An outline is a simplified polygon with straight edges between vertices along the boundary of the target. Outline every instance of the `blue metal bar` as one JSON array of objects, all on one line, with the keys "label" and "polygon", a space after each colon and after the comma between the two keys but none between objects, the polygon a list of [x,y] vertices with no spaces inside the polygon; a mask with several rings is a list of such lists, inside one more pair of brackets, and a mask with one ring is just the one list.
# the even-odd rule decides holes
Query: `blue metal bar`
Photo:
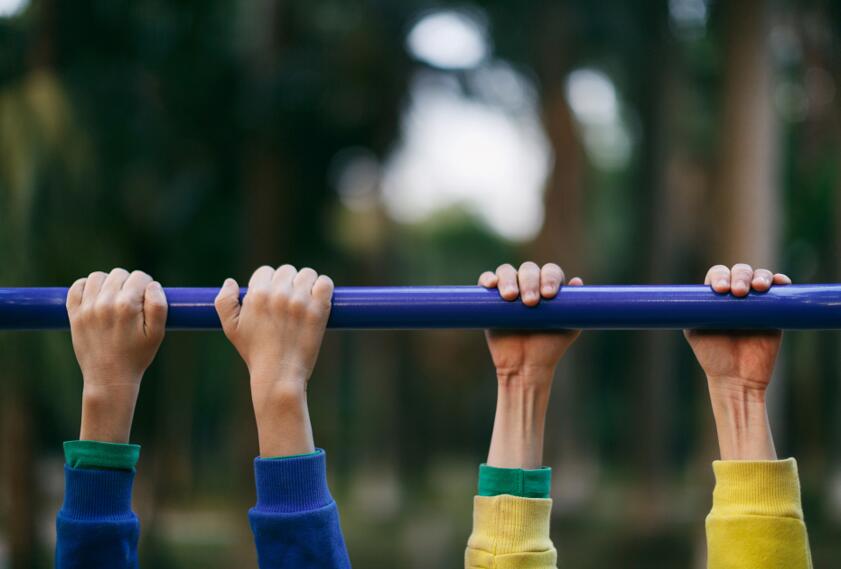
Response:
[{"label": "blue metal bar", "polygon": [[[403,287],[340,287],[335,290],[329,327],[335,329],[414,329],[437,328],[561,329],[568,328],[595,329],[841,329],[841,284],[776,286],[766,293],[752,293],[744,298],[717,294],[702,285],[608,286],[564,287],[555,299],[542,301],[538,307],[528,308],[518,301],[503,301],[496,291],[473,286]],[[65,306],[66,288],[0,288],[0,330],[68,329],[68,321]],[[213,304],[218,288],[166,288],[169,304],[168,329],[219,329],[220,325]]]}]

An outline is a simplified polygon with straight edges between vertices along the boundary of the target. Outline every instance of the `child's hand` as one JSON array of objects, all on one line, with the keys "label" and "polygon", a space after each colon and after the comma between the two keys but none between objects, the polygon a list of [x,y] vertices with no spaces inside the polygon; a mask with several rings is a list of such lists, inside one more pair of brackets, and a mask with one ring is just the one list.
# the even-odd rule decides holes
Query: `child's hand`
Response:
[{"label": "child's hand", "polygon": [[127,442],[139,387],[143,374],[152,361],[164,336],[167,311],[167,303],[162,287],[148,275],[140,271],[130,273],[118,267],[109,273],[95,272],[75,282],[68,291],[66,304],[70,322],[73,347],[83,375],[84,382],[81,439],[111,442]]},{"label": "child's hand", "polygon": [[[496,369],[498,381],[497,406],[487,464],[494,467],[534,469],[541,466],[546,413],[556,365],[580,332],[576,331],[537,332],[490,330],[485,333]],[[555,264],[545,264],[541,270],[533,261],[521,264],[519,272],[508,264],[500,266],[495,273],[485,272],[479,277],[479,284],[488,288],[498,288],[503,299],[514,302],[519,296],[527,306],[536,307],[542,298],[549,299],[556,296],[565,279],[563,271]],[[575,286],[583,284],[581,278],[573,278],[569,284]]]},{"label": "child's hand", "polygon": [[[529,384],[550,384],[557,363],[578,336],[580,331],[534,332],[520,332],[489,330],[486,334],[488,344],[500,382],[514,381]],[[532,261],[521,264],[518,272],[509,264],[502,265],[494,272],[484,272],[479,279],[479,284],[488,288],[497,288],[502,298],[509,301],[514,301],[519,297],[526,306],[537,306],[542,298],[549,299],[554,298],[565,281],[565,275],[558,265],[549,262],[541,268]],[[582,285],[583,281],[576,277],[568,283],[572,286]]]},{"label": "child's hand", "polygon": [[314,368],[330,312],[333,284],[330,278],[324,275],[319,276],[313,269],[307,268],[298,271],[290,265],[283,265],[277,271],[265,265],[254,272],[249,283],[248,291],[241,306],[239,302],[239,287],[234,279],[227,279],[215,302],[226,335],[236,348],[248,366],[252,379],[262,382],[292,384],[304,388]]},{"label": "child's hand", "polygon": [[[779,331],[719,331],[685,330],[685,335],[709,381],[711,394],[727,397],[764,399],[765,391],[770,381],[783,334]],[[709,269],[704,282],[718,293],[731,293],[737,297],[744,297],[751,291],[766,292],[774,285],[792,284],[788,276],[779,273],[774,274],[764,269],[753,270],[751,266],[744,264],[736,264],[730,269],[722,265],[717,265]]]},{"label": "child's hand", "polygon": [[331,279],[308,268],[298,271],[289,264],[275,270],[267,266],[257,269],[251,277],[247,294],[240,305],[238,284],[232,279],[226,280],[216,299],[215,304],[226,335],[240,353],[250,372],[252,397],[258,426],[261,456],[279,456],[313,451],[312,435],[306,405],[306,386],[315,365],[330,312],[333,287]]}]

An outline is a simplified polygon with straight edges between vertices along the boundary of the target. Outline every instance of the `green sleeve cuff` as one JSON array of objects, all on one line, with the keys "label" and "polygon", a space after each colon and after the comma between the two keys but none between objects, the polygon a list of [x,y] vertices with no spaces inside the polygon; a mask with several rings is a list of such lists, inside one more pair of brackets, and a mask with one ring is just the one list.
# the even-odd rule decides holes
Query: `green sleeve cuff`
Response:
[{"label": "green sleeve cuff", "polygon": [[547,467],[535,469],[499,468],[481,464],[479,470],[478,496],[496,496],[505,494],[525,498],[549,498],[551,486],[551,468]]},{"label": "green sleeve cuff", "polygon": [[64,449],[66,464],[73,468],[91,469],[134,470],[139,459],[141,445],[103,442],[86,440],[77,440],[64,442]]},{"label": "green sleeve cuff", "polygon": [[303,453],[299,454],[282,456],[266,457],[263,459],[268,460],[279,460],[296,458],[309,457],[313,456],[318,455],[325,451],[318,449],[310,453]]}]

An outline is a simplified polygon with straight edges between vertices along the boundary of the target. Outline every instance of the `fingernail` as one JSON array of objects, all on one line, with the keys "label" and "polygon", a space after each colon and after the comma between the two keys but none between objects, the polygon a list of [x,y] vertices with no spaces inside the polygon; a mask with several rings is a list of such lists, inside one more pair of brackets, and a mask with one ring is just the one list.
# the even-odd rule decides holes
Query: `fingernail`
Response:
[{"label": "fingernail", "polygon": [[534,302],[538,300],[538,296],[537,294],[532,292],[529,292],[524,295],[523,301],[528,302]]},{"label": "fingernail", "polygon": [[553,290],[552,287],[547,285],[548,286],[544,286],[542,289],[543,294],[547,295],[552,294]]},{"label": "fingernail", "polygon": [[716,281],[715,286],[718,287],[726,287],[728,283],[725,279],[720,279]]}]

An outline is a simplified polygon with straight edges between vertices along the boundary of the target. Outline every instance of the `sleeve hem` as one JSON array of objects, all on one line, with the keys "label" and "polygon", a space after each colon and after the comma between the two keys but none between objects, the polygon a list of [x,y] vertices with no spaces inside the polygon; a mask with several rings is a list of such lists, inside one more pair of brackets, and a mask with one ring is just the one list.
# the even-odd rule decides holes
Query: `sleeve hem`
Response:
[{"label": "sleeve hem", "polygon": [[713,506],[711,514],[718,516],[771,516],[803,519],[797,465],[794,458],[784,460],[772,461],[714,461],[713,468],[716,479],[716,484],[713,494]]},{"label": "sleeve hem", "polygon": [[109,470],[75,469],[65,465],[65,497],[59,516],[66,519],[98,521],[120,521],[133,518],[134,514],[131,509],[131,503],[134,473],[121,470]]},{"label": "sleeve hem", "polygon": [[254,512],[279,513],[293,513],[313,510],[325,507],[333,502],[326,479],[326,454],[319,448],[315,453],[297,457],[287,457],[282,460],[257,458],[254,463],[257,498],[257,502],[254,508]]},{"label": "sleeve hem", "polygon": [[490,497],[501,495],[510,495],[525,498],[534,498],[545,499],[550,497],[551,483],[551,468],[547,467],[536,469],[502,468],[494,467],[481,463],[479,470],[478,495]]},{"label": "sleeve hem", "polygon": [[64,449],[66,464],[72,468],[128,470],[133,472],[139,459],[141,445],[104,442],[87,440],[77,440],[64,442]]}]

